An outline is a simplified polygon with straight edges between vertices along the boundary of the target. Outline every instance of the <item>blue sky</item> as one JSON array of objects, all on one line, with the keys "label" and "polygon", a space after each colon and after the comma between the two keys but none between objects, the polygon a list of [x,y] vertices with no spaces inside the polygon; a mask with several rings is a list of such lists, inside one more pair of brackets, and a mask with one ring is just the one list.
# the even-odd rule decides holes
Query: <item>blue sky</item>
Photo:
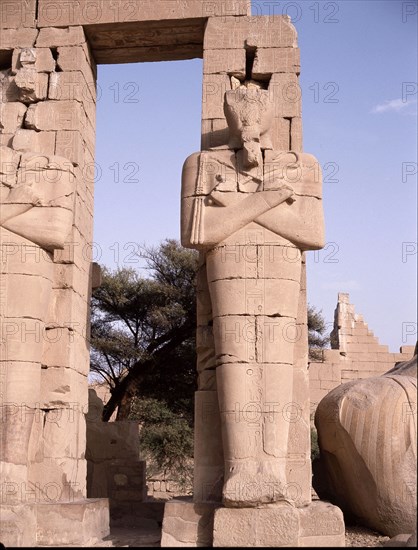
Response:
[{"label": "blue sky", "polygon": [[[398,351],[400,345],[414,345],[417,337],[416,310],[416,276],[417,254],[416,218],[417,144],[417,2],[397,0],[352,0],[317,2],[305,0],[283,2],[253,1],[253,14],[289,14],[297,30],[301,57],[301,80],[305,151],[314,154],[322,165],[327,245],[323,251],[308,254],[308,301],[322,311],[331,327],[338,292],[348,292],[357,312],[362,313],[370,328],[391,351]],[[181,169],[186,156],[200,149],[200,127],[202,84],[202,59],[188,61],[115,65],[99,65],[98,84],[96,160],[99,174],[95,187],[95,260],[113,269],[119,266],[141,267],[135,253],[140,244],[156,245],[166,238],[179,238]]]}]

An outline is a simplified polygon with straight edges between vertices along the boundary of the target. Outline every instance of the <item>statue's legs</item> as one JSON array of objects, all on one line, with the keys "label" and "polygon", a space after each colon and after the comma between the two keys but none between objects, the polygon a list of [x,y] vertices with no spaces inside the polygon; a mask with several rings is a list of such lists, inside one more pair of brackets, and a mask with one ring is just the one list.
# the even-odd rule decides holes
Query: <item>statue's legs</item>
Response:
[{"label": "statue's legs", "polygon": [[258,504],[286,500],[286,461],[288,441],[289,421],[286,411],[292,400],[293,378],[293,353],[300,284],[300,253],[289,254],[289,247],[279,244],[259,244],[250,241],[242,244],[220,246],[207,254],[208,279],[213,311],[213,323],[217,367],[216,374],[221,421],[225,466],[223,501],[226,506],[254,506]]},{"label": "statue's legs", "polygon": [[45,319],[50,300],[53,264],[47,253],[29,241],[0,228],[0,335],[1,339],[0,347],[1,438],[0,466],[4,488],[3,500],[9,503],[26,498],[33,488],[28,485],[28,464],[31,457],[31,441],[41,429],[41,408],[40,399],[42,350],[45,337],[44,333]]}]

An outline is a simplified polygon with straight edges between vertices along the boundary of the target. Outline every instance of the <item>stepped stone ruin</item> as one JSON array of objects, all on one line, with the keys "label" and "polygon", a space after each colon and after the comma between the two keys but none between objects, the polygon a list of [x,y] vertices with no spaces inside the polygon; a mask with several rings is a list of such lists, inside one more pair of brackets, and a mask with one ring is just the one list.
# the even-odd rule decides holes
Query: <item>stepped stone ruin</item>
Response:
[{"label": "stepped stone ruin", "polygon": [[[94,0],[0,0],[0,60],[1,126],[0,295],[1,492],[0,513],[1,541],[7,546],[88,546],[99,542],[109,534],[109,505],[107,497],[87,498],[86,419],[88,405],[89,335],[89,301],[97,278],[91,262],[92,250],[96,77],[97,64],[203,58],[202,148],[185,162],[182,186],[182,244],[200,250],[201,263],[198,285],[198,390],[196,397],[195,481],[193,502],[173,501],[165,506],[162,546],[344,546],[344,525],[340,509],[326,502],[311,502],[310,421],[307,334],[305,251],[322,248],[324,240],[320,166],[313,156],[303,153],[298,49],[295,30],[287,16],[251,17],[247,0],[216,2],[201,0]],[[97,471],[94,453],[89,455]]]},{"label": "stepped stone ruin", "polygon": [[309,378],[311,409],[311,413],[314,413],[319,402],[333,389],[346,382],[382,375],[394,367],[395,363],[408,361],[414,356],[414,346],[408,345],[402,345],[398,354],[390,352],[388,346],[380,344],[378,339],[365,321],[363,315],[356,313],[347,293],[339,293],[337,305],[335,310],[333,331],[331,333],[331,349],[322,350],[322,360],[311,361],[309,365]]}]

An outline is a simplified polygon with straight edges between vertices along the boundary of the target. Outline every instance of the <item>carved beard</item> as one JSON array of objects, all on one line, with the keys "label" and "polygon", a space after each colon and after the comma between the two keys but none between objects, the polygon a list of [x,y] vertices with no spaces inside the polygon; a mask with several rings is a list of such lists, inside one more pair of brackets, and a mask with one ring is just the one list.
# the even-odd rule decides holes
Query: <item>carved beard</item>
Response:
[{"label": "carved beard", "polygon": [[244,153],[243,158],[244,168],[251,168],[256,167],[262,165],[262,154],[260,145],[258,128],[253,126],[244,126],[242,130],[242,134],[243,150]]},{"label": "carved beard", "polygon": [[250,141],[252,142],[244,142],[243,147],[244,155],[243,159],[245,168],[251,168],[259,166],[262,161],[261,150],[259,142]]}]

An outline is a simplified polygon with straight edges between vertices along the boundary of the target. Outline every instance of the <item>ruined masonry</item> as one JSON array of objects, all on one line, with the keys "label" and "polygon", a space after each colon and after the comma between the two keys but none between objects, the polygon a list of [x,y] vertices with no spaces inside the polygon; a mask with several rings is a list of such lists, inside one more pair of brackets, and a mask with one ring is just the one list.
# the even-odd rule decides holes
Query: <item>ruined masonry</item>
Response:
[{"label": "ruined masonry", "polygon": [[398,353],[391,353],[387,345],[380,344],[378,339],[369,328],[362,315],[356,312],[347,293],[339,293],[334,316],[334,326],[331,335],[331,349],[323,350],[322,361],[309,362],[309,377],[311,408],[312,414],[319,403],[331,390],[344,383],[359,379],[369,378],[381,375],[392,369],[395,363],[407,361],[413,357],[414,351],[414,346],[403,345]]},{"label": "ruined masonry", "polygon": [[[0,292],[1,496],[0,509],[1,541],[7,546],[93,545],[109,534],[109,510],[107,498],[86,498],[86,433],[89,315],[89,299],[97,277],[91,263],[95,126],[96,64],[203,58],[202,151],[189,158],[182,184],[182,240],[201,251],[202,268],[198,290],[199,388],[196,398],[195,489],[194,502],[171,502],[165,509],[162,544],[184,546],[319,546],[344,544],[344,526],[340,509],[323,502],[311,503],[310,423],[304,251],[322,247],[321,175],[315,158],[303,153],[298,51],[295,30],[287,17],[250,17],[248,1],[160,0],[77,0],[0,0],[1,179],[0,198]],[[221,322],[243,315],[253,336],[233,350],[228,335]],[[234,425],[231,413],[236,379],[239,411],[255,402],[259,427],[245,420]],[[229,209],[231,224],[224,235],[210,236],[211,220],[224,208]],[[244,262],[224,267],[218,256],[237,246],[247,254]],[[292,223],[288,234],[270,219],[273,210]],[[236,201],[247,200],[249,218],[242,218]],[[230,278],[236,300],[222,300]],[[263,347],[267,325],[278,340]],[[274,261],[261,264],[272,244]],[[212,175],[204,159],[215,162],[216,172]],[[233,234],[238,226],[241,240],[237,243]],[[276,322],[280,317],[289,323],[284,327]],[[263,448],[261,431],[269,442]],[[273,389],[282,391],[278,401]],[[247,444],[251,460],[245,460]]]}]

